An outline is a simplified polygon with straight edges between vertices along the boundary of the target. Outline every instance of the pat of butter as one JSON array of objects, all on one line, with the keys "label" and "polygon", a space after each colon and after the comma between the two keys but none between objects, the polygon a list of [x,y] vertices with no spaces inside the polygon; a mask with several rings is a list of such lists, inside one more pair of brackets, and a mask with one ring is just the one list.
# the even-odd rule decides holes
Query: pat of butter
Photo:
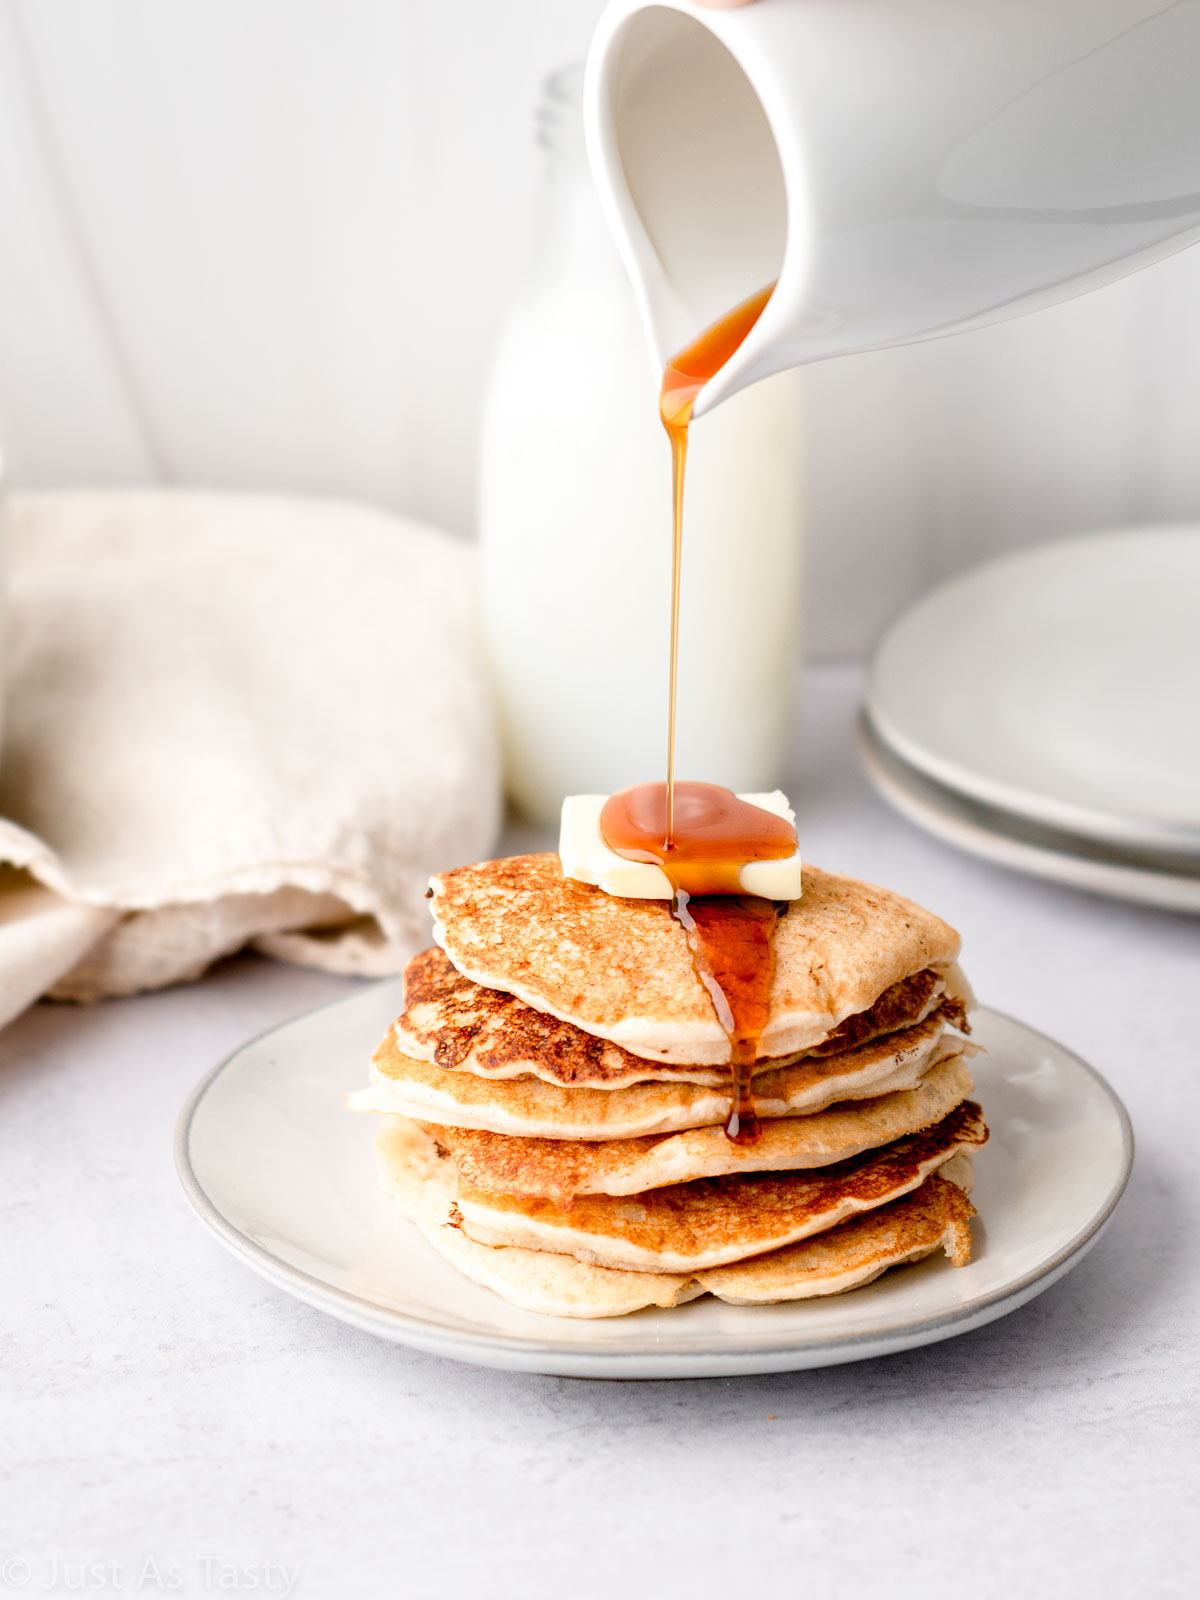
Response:
[{"label": "pat of butter", "polygon": [[[616,897],[670,899],[672,892],[668,879],[657,865],[625,860],[606,845],[600,830],[600,814],[609,796],[597,795],[574,795],[564,800],[561,815],[559,853],[563,876],[598,887]],[[799,851],[783,859],[752,861],[741,866],[739,884],[745,893],[780,900],[792,900],[801,897],[801,859]],[[740,794],[740,799],[788,820],[795,827],[795,815],[782,791],[763,794]]]}]

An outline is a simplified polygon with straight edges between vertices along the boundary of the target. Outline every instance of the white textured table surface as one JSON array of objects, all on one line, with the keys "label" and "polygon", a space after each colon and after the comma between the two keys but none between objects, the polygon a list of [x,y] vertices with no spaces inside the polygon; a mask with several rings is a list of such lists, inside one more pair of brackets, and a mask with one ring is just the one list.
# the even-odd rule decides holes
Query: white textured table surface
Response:
[{"label": "white textured table surface", "polygon": [[335,979],[243,959],[194,987],[85,1010],[42,1005],[0,1036],[3,1239],[1,1447],[8,1475],[0,1505],[0,1592],[293,1593],[305,1597],[716,1595],[888,1596],[1163,1596],[1195,1594],[1200,1553],[1197,1483],[1200,1187],[1194,1146],[1200,1079],[1193,1014],[1200,987],[1200,922],[1115,905],[1024,880],[960,857],[893,817],[868,791],[852,757],[853,674],[830,670],[809,676],[807,732],[795,786],[803,849],[813,861],[895,886],[957,923],[980,997],[1058,1037],[1094,1062],[1126,1097],[1140,1142],[1133,1181],[1110,1232],[1074,1274],[1024,1309],[970,1336],[885,1360],[786,1376],[704,1382],[609,1384],[484,1372],[408,1352],[336,1323],[263,1283],[224,1252],[187,1210],[171,1166],[173,1119],[193,1081],[245,1037],[350,987]]}]

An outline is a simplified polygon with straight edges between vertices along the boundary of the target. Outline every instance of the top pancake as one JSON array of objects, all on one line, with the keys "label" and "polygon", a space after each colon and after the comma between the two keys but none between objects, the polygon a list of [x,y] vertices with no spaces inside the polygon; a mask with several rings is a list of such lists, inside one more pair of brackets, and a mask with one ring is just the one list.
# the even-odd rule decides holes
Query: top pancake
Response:
[{"label": "top pancake", "polygon": [[[486,988],[501,990],[646,1060],[697,1065],[728,1063],[731,1049],[707,992],[694,972],[685,936],[665,901],[620,899],[562,876],[557,854],[545,853],[487,862],[441,874],[431,880],[435,938],[460,973]],[[884,991],[929,967],[942,975],[959,953],[959,936],[938,918],[892,892],[805,866],[803,898],[790,902],[776,929],[769,1019],[760,1040],[760,1057],[776,1057],[811,1049],[823,1043],[846,1019],[871,1007]]]}]

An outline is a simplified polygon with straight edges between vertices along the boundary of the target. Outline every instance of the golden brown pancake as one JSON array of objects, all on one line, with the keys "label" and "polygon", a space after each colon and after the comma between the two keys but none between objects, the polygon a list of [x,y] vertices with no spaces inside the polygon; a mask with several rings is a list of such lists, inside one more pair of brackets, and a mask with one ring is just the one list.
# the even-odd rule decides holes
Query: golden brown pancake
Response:
[{"label": "golden brown pancake", "polygon": [[[725,1123],[731,1103],[727,1068],[723,1087],[706,1087],[687,1082],[647,1082],[620,1089],[565,1088],[534,1077],[488,1079],[405,1056],[390,1033],[380,1044],[370,1066],[371,1085],[346,1097],[349,1109],[407,1116],[415,1120],[526,1137],[595,1140],[627,1139]],[[938,1058],[974,1049],[955,1034],[944,1031],[938,1014],[917,1026],[827,1058],[805,1058],[754,1079],[755,1107],[760,1118],[811,1115],[841,1101],[859,1100],[915,1087]]]},{"label": "golden brown pancake", "polygon": [[709,1179],[656,1189],[631,1198],[584,1194],[567,1210],[548,1201],[482,1191],[459,1177],[456,1220],[476,1242],[568,1254],[600,1266],[658,1273],[693,1273],[778,1249],[827,1230],[859,1212],[874,1209],[916,1188],[951,1157],[985,1143],[988,1134],[978,1106],[967,1100],[930,1129],[813,1172],[767,1173]]},{"label": "golden brown pancake", "polygon": [[[488,1078],[536,1077],[560,1086],[614,1090],[654,1079],[726,1087],[729,1083],[728,1067],[647,1061],[566,1021],[535,1009],[505,991],[485,988],[461,975],[442,951],[434,947],[411,958],[405,973],[406,1009],[395,1025],[396,1040],[402,1055]],[[944,976],[927,968],[890,987],[866,1010],[844,1020],[825,1041],[803,1054],[835,1054],[909,1027],[938,1012],[958,1027],[965,1021],[958,1001],[947,994]],[[754,1072],[771,1072],[800,1058],[800,1052],[760,1059]]]},{"label": "golden brown pancake", "polygon": [[742,1173],[784,1172],[828,1167],[941,1122],[973,1089],[971,1077],[960,1055],[935,1064],[915,1088],[834,1107],[812,1115],[764,1121],[758,1140],[744,1145],[731,1142],[720,1125],[653,1137],[591,1142],[519,1137],[447,1126],[426,1128],[449,1152],[464,1183],[474,1191],[545,1199],[565,1208],[581,1195],[641,1196],[647,1191]]},{"label": "golden brown pancake", "polygon": [[[485,987],[506,990],[528,1004],[650,1060],[706,1065],[729,1062],[731,1049],[708,994],[693,970],[685,936],[664,901],[617,899],[594,887],[563,878],[557,855],[550,853],[486,862],[432,878],[435,937],[460,973]],[[941,920],[892,892],[806,867],[803,898],[790,902],[776,929],[769,1017],[759,1045],[762,1056],[781,1056],[818,1047],[848,1018],[869,1008],[884,991],[929,967],[945,975],[958,955],[959,937]]]},{"label": "golden brown pancake", "polygon": [[418,1126],[399,1117],[385,1117],[377,1145],[387,1188],[405,1215],[418,1226],[429,1242],[464,1275],[524,1309],[560,1316],[594,1318],[622,1315],[647,1307],[671,1307],[704,1293],[702,1286],[689,1276],[619,1271],[582,1264],[570,1256],[523,1249],[498,1248],[474,1242],[457,1226],[456,1177],[451,1161]]},{"label": "golden brown pancake", "polygon": [[942,1175],[945,1169],[929,1177],[912,1193],[794,1245],[744,1261],[696,1274],[702,1288],[735,1305],[763,1304],[840,1293],[869,1283],[890,1268],[916,1260],[943,1248],[956,1268],[969,1263],[972,1246],[970,1223],[974,1208],[962,1189]]},{"label": "golden brown pancake", "polygon": [[622,1271],[591,1265],[566,1255],[476,1243],[453,1223],[456,1176],[448,1157],[439,1157],[433,1141],[416,1126],[399,1118],[386,1118],[378,1145],[388,1187],[403,1212],[420,1227],[428,1241],[467,1277],[522,1308],[551,1315],[594,1318],[625,1314],[646,1307],[672,1307],[708,1291],[736,1304],[767,1303],[843,1292],[867,1282],[889,1268],[945,1248],[956,1266],[969,1259],[971,1207],[959,1184],[969,1181],[968,1157],[957,1156],[911,1193],[808,1240],[736,1264],[685,1275]]}]

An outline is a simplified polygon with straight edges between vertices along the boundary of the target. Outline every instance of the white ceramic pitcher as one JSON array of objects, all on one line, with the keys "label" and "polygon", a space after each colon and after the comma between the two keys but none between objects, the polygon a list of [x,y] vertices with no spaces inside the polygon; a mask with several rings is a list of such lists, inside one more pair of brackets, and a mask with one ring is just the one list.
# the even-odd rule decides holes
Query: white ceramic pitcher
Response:
[{"label": "white ceramic pitcher", "polygon": [[749,338],[697,398],[696,415],[769,373],[832,355],[895,345],[965,329],[1046,305],[1112,280],[1200,238],[1200,0],[764,0],[741,10],[702,10],[681,0],[613,0],[597,27],[589,59],[585,109],[590,157],[611,225],[632,278],[658,367],[705,326],[774,278],[779,285]]}]

